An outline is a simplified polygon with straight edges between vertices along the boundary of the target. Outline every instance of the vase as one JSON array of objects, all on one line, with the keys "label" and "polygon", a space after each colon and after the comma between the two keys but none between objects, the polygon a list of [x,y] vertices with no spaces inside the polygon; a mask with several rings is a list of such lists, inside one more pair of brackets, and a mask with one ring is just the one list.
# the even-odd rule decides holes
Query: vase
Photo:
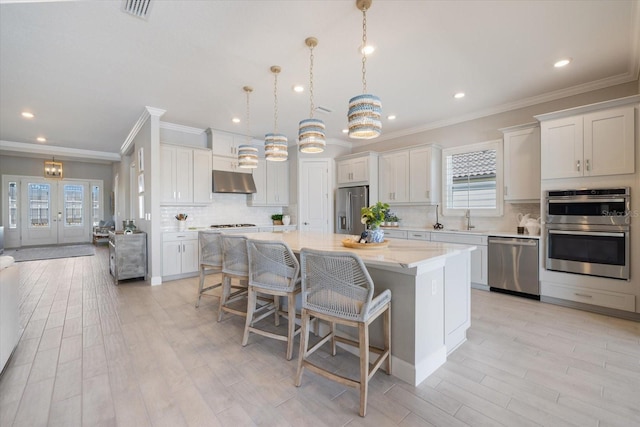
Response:
[{"label": "vase", "polygon": [[282,221],[283,225],[288,226],[290,223],[290,216],[288,215],[284,215],[282,219]]},{"label": "vase", "polygon": [[382,243],[384,240],[384,230],[380,228],[372,228],[368,230],[367,241],[367,242],[372,243]]},{"label": "vase", "polygon": [[181,231],[185,231],[186,229],[186,221],[180,221],[179,219],[178,224],[178,230]]}]

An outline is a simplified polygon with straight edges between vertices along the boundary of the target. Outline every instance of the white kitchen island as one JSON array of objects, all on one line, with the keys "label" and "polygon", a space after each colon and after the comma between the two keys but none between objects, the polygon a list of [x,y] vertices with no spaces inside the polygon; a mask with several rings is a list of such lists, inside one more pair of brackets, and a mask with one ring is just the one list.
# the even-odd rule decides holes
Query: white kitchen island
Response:
[{"label": "white kitchen island", "polygon": [[[247,238],[285,241],[296,254],[303,248],[331,251],[344,251],[357,253],[361,257],[374,281],[376,290],[390,289],[392,293],[391,309],[392,319],[392,374],[413,385],[418,385],[446,361],[447,354],[454,350],[466,340],[466,331],[470,325],[470,252],[476,248],[471,246],[422,241],[391,239],[388,247],[381,249],[350,249],[343,246],[341,241],[349,236],[343,235],[293,231],[292,232],[246,233]],[[382,326],[379,319],[371,325],[371,344],[380,346]]]}]

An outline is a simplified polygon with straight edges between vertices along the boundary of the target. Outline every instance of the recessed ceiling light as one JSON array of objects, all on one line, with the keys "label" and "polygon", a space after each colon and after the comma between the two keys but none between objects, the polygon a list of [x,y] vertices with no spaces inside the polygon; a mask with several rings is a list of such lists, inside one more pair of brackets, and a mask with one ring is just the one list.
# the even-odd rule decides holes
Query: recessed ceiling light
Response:
[{"label": "recessed ceiling light", "polygon": [[304,86],[302,85],[294,85],[293,87],[293,91],[297,93],[301,93],[304,92]]},{"label": "recessed ceiling light", "polygon": [[21,113],[22,117],[27,118],[34,118],[34,114],[30,112],[25,111]]},{"label": "recessed ceiling light", "polygon": [[46,138],[42,137],[38,137],[37,140],[39,142],[46,142]]},{"label": "recessed ceiling light", "polygon": [[232,117],[232,122],[235,123],[240,123],[241,119],[240,121],[240,118],[234,117],[233,119]]},{"label": "recessed ceiling light", "polygon": [[554,63],[554,67],[556,68],[560,68],[564,67],[570,63],[571,61],[571,59],[569,58],[567,59],[561,59]]},{"label": "recessed ceiling light", "polygon": [[386,118],[389,120],[395,120],[396,118],[396,116],[394,115],[390,115]]},{"label": "recessed ceiling light", "polygon": [[348,129],[342,129],[342,133],[346,133],[344,134],[348,133]]},{"label": "recessed ceiling light", "polygon": [[463,98],[465,97],[465,93],[463,92],[459,92],[454,94],[454,98],[459,99]]},{"label": "recessed ceiling light", "polygon": [[368,55],[372,54],[375,50],[376,49],[375,46],[371,45],[365,45],[363,48],[362,45],[359,49],[359,51],[361,54]]}]

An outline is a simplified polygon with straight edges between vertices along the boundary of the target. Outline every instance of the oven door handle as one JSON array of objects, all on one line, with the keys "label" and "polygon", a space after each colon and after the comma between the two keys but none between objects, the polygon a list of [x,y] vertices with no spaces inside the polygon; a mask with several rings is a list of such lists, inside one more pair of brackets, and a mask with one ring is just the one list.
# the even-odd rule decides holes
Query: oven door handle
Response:
[{"label": "oven door handle", "polygon": [[607,202],[612,203],[610,202],[626,203],[626,198],[587,198],[585,199],[548,199],[548,203],[584,203],[603,202]]},{"label": "oven door handle", "polygon": [[605,232],[595,232],[575,231],[553,230],[548,230],[549,234],[575,235],[593,236],[610,237],[626,237],[624,232],[619,233]]}]

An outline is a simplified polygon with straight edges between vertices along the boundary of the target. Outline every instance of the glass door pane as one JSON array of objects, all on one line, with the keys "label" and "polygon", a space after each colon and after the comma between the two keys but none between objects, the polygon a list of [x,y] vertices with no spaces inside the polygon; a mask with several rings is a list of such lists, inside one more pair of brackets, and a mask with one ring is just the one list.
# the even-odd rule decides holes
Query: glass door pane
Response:
[{"label": "glass door pane", "polygon": [[84,197],[84,189],[82,185],[68,184],[63,185],[63,202],[64,204],[63,209],[64,227],[83,227],[84,223],[84,211],[83,207]]},{"label": "glass door pane", "polygon": [[18,211],[17,207],[18,203],[18,197],[17,182],[9,182],[8,197],[8,206],[9,210],[8,223],[8,229],[17,229],[18,223]]},{"label": "glass door pane", "polygon": [[100,213],[101,209],[100,202],[100,187],[96,185],[91,186],[92,218],[92,226],[98,226],[101,219],[101,215]]},{"label": "glass door pane", "polygon": [[49,228],[51,224],[51,185],[47,183],[28,183],[28,227],[37,229],[40,228]]}]

